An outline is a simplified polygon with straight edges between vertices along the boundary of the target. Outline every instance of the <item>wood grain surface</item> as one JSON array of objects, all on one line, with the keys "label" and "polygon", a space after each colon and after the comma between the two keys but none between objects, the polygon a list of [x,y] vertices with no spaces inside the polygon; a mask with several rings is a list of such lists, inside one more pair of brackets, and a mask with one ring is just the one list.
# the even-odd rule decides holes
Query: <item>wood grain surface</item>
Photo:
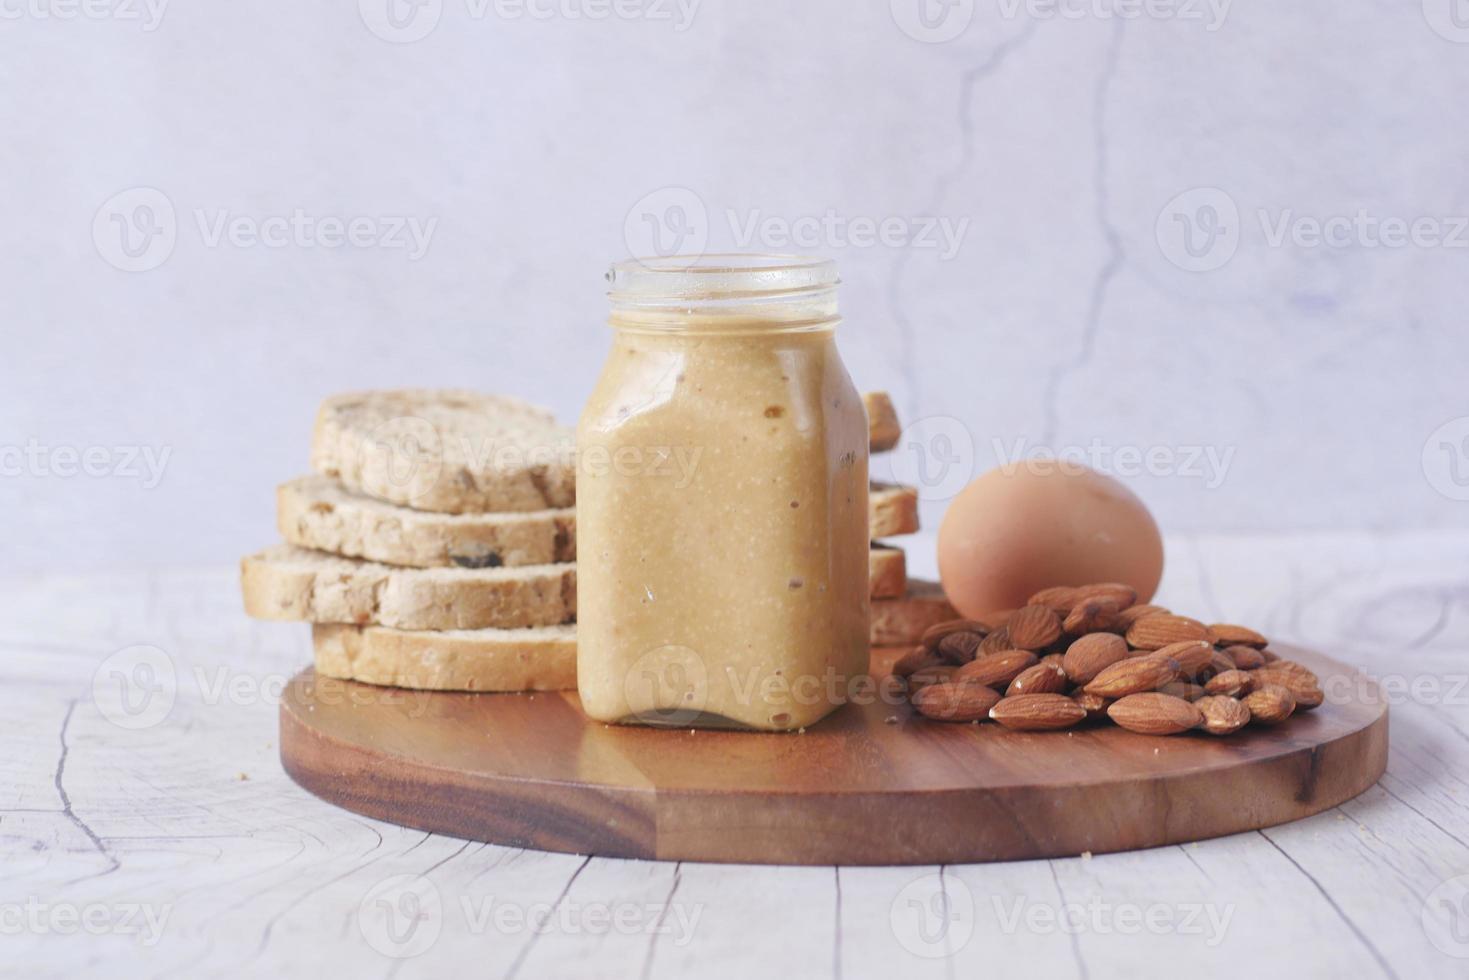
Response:
[{"label": "wood grain surface", "polygon": [[1058,733],[1016,733],[992,724],[956,725],[929,722],[887,699],[848,705],[803,733],[781,735],[608,726],[584,718],[573,693],[517,695],[396,692],[301,673],[290,684],[281,703],[281,758],[289,775],[317,795],[361,814],[456,837],[591,855],[741,863],[875,865],[1009,860],[1119,851],[1210,838],[1296,820],[1348,800],[1377,782],[1387,762],[1387,710],[1372,682],[1324,656],[1280,648],[1313,668],[1339,696],[1274,728],[1253,727],[1223,740],[1199,732],[1168,738],[1136,735],[1107,724]]}]

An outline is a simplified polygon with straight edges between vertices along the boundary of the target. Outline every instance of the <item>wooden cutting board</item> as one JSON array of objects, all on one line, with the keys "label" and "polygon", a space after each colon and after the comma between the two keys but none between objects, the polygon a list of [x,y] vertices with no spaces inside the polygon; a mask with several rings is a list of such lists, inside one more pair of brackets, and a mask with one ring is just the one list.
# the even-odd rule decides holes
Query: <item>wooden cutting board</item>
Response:
[{"label": "wooden cutting board", "polygon": [[[1283,654],[1313,667],[1329,691],[1329,702],[1273,728],[1250,727],[1226,739],[1201,734],[1148,738],[1106,724],[1057,733],[1016,733],[994,725],[942,724],[916,717],[905,705],[848,705],[802,734],[766,734],[608,726],[583,717],[575,694],[464,694],[405,691],[327,679],[307,670],[290,682],[280,708],[283,766],[296,782],[324,799],[364,815],[453,836],[557,851],[635,858],[782,864],[930,864],[1038,858],[1153,847],[1257,829],[1318,813],[1362,792],[1386,769],[1387,708],[1373,681],[1321,655],[1277,646]],[[874,657],[885,665],[895,650]]]}]

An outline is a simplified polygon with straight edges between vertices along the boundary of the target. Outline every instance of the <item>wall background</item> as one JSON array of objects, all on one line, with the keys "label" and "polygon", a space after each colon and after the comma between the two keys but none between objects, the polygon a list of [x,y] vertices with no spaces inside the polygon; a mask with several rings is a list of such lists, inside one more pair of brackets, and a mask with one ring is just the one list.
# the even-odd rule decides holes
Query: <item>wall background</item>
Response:
[{"label": "wall background", "polygon": [[[305,469],[310,421],[323,394],[365,386],[458,385],[518,393],[573,419],[606,350],[601,275],[608,261],[660,241],[825,253],[842,266],[843,352],[859,387],[890,389],[926,447],[978,472],[1016,445],[1155,450],[1155,473],[1127,477],[1171,532],[1437,528],[1469,524],[1469,273],[1469,112],[1469,4],[1461,0],[1265,3],[1254,0],[1069,0],[1057,8],[1014,0],[891,1],[702,0],[691,12],[667,0],[619,0],[622,16],[574,19],[600,0],[533,0],[537,15],[509,0],[366,0],[325,4],[88,0],[3,0],[0,4],[0,302],[8,351],[0,360],[0,553],[5,571],[229,562],[273,539],[272,486]],[[323,247],[319,233],[288,230],[281,248],[250,242],[248,231],[295,215],[358,220],[365,244]],[[380,245],[398,218],[432,229],[426,251]],[[126,448],[170,453],[160,480],[128,475]],[[961,229],[956,248],[930,247],[924,217]],[[780,222],[825,224],[812,243],[785,243]],[[67,453],[92,447],[95,476],[65,476]],[[1330,245],[1312,241],[1310,219],[1347,218]],[[866,243],[851,222],[885,227],[888,243]],[[1396,221],[1417,243],[1383,246]]]}]

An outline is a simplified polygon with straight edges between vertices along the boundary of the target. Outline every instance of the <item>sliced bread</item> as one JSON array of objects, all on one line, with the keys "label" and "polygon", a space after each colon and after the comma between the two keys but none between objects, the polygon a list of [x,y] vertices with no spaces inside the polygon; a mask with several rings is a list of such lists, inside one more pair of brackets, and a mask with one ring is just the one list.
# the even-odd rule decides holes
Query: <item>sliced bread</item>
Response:
[{"label": "sliced bread", "polygon": [[897,445],[901,432],[895,408],[887,391],[866,392],[862,397],[868,418],[870,450],[876,452],[889,450]]},{"label": "sliced bread", "polygon": [[[480,514],[440,514],[399,506],[346,490],[333,479],[308,475],[281,485],[277,491],[277,525],[285,541],[300,547],[399,566],[485,568],[575,561],[575,514],[572,508],[524,512]],[[918,529],[917,492],[903,486],[873,484],[869,496],[870,537],[875,538],[912,533]]]},{"label": "sliced bread", "polygon": [[566,509],[485,514],[442,514],[418,511],[348,491],[331,478],[309,475],[281,485],[277,491],[277,525],[285,541],[298,546],[397,566],[485,568],[547,564],[575,560],[574,510]]},{"label": "sliced bread", "polygon": [[873,483],[869,492],[869,536],[874,539],[913,533],[919,530],[918,503],[918,491],[913,488],[895,484]]},{"label": "sliced bread", "polygon": [[513,398],[453,390],[395,390],[343,394],[326,398],[318,413],[313,434],[311,464],[318,473],[340,480],[347,488],[379,499],[424,510],[451,513],[532,511],[573,506],[575,499],[574,435],[548,412]]},{"label": "sliced bread", "polygon": [[574,625],[564,625],[528,628],[433,631],[408,631],[376,626],[317,625],[312,628],[317,673],[340,679],[422,690],[504,692],[532,690],[574,690],[576,686],[576,642]]},{"label": "sliced bread", "polygon": [[871,602],[870,636],[873,646],[881,646],[916,643],[926,629],[938,623],[959,618],[957,611],[950,605],[938,583],[925,580],[909,579],[907,594],[899,598],[875,599]]},{"label": "sliced bread", "polygon": [[869,565],[869,594],[871,598],[891,598],[904,595],[907,587],[906,562],[905,553],[899,548],[874,541],[871,546]]},{"label": "sliced bread", "polygon": [[575,564],[566,564],[478,569],[405,569],[340,557],[280,544],[242,560],[242,585],[247,613],[259,619],[376,625],[421,630],[512,628],[560,624],[574,620],[576,609]]}]

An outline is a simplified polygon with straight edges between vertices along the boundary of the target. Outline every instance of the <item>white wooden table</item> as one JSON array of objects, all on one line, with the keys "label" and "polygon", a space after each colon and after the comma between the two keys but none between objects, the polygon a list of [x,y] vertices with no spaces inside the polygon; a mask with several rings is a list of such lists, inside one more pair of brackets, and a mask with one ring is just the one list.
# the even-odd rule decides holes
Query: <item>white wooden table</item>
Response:
[{"label": "white wooden table", "polygon": [[[1143,852],[1012,864],[897,868],[785,868],[649,863],[532,852],[429,835],[365,819],[317,801],[288,780],[277,761],[276,715],[279,686],[309,659],[305,628],[251,623],[241,614],[233,567],[194,572],[0,579],[0,976],[458,976],[759,977],[1149,977],[1469,976],[1469,535],[1172,538],[1162,600],[1178,610],[1253,624],[1274,636],[1327,650],[1390,682],[1392,748],[1387,776],[1360,798],[1309,820],[1256,833]],[[161,668],[114,692],[108,666],[148,664],[151,655]],[[121,712],[118,692],[153,691]],[[924,568],[923,543],[913,547],[913,567]],[[116,653],[142,644],[161,654]]]}]

